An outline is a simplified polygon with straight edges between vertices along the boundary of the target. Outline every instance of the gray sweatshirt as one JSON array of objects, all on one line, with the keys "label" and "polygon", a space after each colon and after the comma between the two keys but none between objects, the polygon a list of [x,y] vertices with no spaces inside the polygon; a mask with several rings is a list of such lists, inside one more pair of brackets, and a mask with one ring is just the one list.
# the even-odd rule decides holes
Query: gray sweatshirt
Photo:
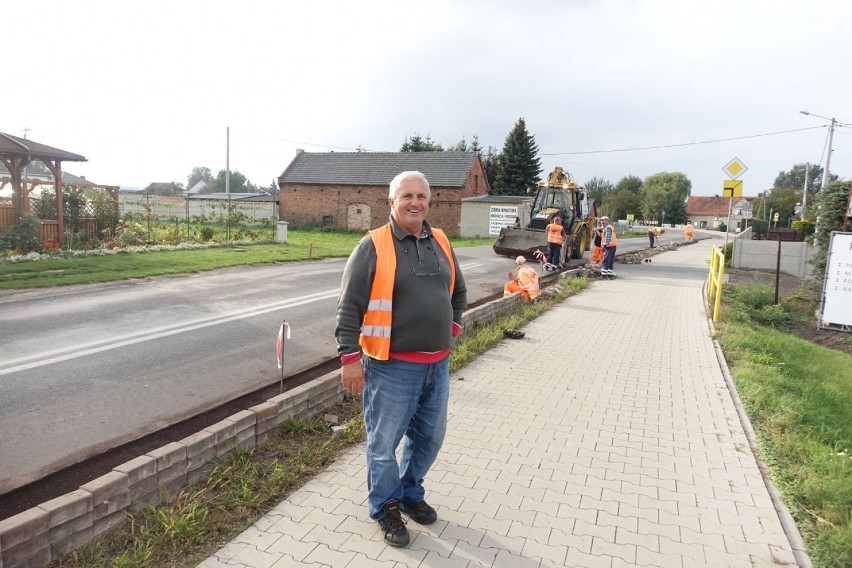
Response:
[{"label": "gray sweatshirt", "polygon": [[[390,351],[403,352],[421,351],[434,352],[450,348],[452,344],[452,324],[461,322],[462,315],[467,306],[466,287],[460,268],[453,252],[456,275],[453,295],[449,293],[450,265],[440,246],[432,237],[430,225],[424,222],[426,238],[417,239],[402,229],[391,219],[397,263],[393,295],[393,308]],[[370,236],[366,235],[356,246],[349,258],[344,270],[338,302],[335,334],[340,354],[360,352],[359,338],[361,326],[367,308],[376,265],[376,251]]]}]

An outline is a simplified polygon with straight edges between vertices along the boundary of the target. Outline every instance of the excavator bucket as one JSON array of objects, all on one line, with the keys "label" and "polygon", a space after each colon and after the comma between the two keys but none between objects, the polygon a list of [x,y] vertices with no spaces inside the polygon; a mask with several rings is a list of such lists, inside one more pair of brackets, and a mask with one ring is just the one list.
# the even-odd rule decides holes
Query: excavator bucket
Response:
[{"label": "excavator bucket", "polygon": [[496,254],[512,257],[522,255],[529,259],[533,259],[533,253],[537,250],[547,251],[547,238],[544,231],[524,228],[503,227],[493,245],[493,249]]}]

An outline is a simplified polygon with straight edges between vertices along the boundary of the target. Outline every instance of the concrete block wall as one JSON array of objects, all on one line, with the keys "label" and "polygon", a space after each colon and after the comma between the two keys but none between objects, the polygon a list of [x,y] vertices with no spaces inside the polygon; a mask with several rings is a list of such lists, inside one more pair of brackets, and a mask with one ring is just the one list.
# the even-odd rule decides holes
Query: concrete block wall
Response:
[{"label": "concrete block wall", "polygon": [[[38,568],[46,566],[68,552],[80,547],[124,521],[131,508],[147,504],[157,504],[167,494],[174,493],[206,476],[214,459],[224,456],[238,447],[250,447],[267,441],[281,423],[290,418],[308,418],[317,415],[343,399],[345,392],[342,387],[339,372],[333,372],[229,417],[198,432],[119,465],[110,472],[83,485],[78,489],[0,522],[0,568]],[[511,310],[522,302],[521,296],[516,294],[507,298],[501,298],[465,312],[463,322],[465,329],[473,330],[478,323],[495,318]]]},{"label": "concrete block wall", "polygon": [[[777,241],[763,240],[751,240],[751,227],[734,240],[733,252],[731,261],[733,268],[745,268],[771,271],[775,271],[779,261],[778,255],[779,247]],[[781,242],[780,272],[802,279],[814,279],[814,269],[810,263],[810,259],[814,256],[815,248],[805,242]]]}]

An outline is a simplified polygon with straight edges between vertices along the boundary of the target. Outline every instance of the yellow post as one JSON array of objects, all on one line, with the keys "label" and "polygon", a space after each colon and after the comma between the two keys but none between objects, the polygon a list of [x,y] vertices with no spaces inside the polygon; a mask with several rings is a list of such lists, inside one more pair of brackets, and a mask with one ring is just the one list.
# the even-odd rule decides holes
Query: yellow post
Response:
[{"label": "yellow post", "polygon": [[707,294],[708,302],[712,302],[714,307],[713,312],[713,321],[718,321],[721,298],[721,293],[725,261],[725,256],[723,251],[713,245],[711,255],[710,271],[708,277],[708,283]]}]

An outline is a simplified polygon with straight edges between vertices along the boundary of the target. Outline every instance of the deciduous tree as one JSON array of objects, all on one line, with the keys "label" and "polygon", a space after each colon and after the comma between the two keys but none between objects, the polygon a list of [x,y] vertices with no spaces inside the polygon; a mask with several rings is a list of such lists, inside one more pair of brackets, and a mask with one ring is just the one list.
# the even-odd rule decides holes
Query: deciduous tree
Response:
[{"label": "deciduous tree", "polygon": [[[788,172],[780,171],[773,184],[773,188],[792,188],[801,191],[804,185],[806,168],[808,170],[808,188],[811,193],[816,193],[820,191],[823,168],[816,164],[810,164],[806,167],[806,163],[795,164]],[[829,173],[829,183],[837,180],[839,176]]]},{"label": "deciduous tree", "polygon": [[608,180],[594,176],[585,183],[585,188],[590,198],[594,199],[595,203],[602,207],[606,195],[614,192],[615,186]]},{"label": "deciduous tree", "polygon": [[213,180],[210,168],[197,166],[193,168],[187,180],[187,188],[191,188],[199,181],[205,181],[209,184]]},{"label": "deciduous tree", "polygon": [[631,175],[623,177],[616,185],[615,188],[616,193],[624,189],[625,189],[636,195],[641,195],[641,193],[643,184],[642,179],[636,176]]},{"label": "deciduous tree", "polygon": [[687,219],[685,207],[686,200],[691,192],[691,182],[686,175],[680,172],[662,172],[646,177],[643,183],[642,210],[645,219],[661,219],[663,210],[666,213],[664,222],[677,223],[683,223]]},{"label": "deciduous tree", "polygon": [[639,217],[641,213],[642,200],[640,196],[629,189],[624,188],[620,190],[605,196],[599,214],[605,214],[615,220],[626,219],[628,214],[632,214]]},{"label": "deciduous tree", "polygon": [[[230,172],[229,188],[230,193],[252,193],[258,190],[243,174],[235,170]],[[220,170],[212,184],[205,193],[226,193],[226,170]]]},{"label": "deciduous tree", "polygon": [[[795,207],[797,203],[801,201],[801,191],[793,188],[785,188],[774,188],[765,199],[764,205],[767,216],[770,212],[779,214],[778,227],[787,227],[787,222],[789,218],[795,216]],[[776,226],[769,217],[770,227]]]}]

